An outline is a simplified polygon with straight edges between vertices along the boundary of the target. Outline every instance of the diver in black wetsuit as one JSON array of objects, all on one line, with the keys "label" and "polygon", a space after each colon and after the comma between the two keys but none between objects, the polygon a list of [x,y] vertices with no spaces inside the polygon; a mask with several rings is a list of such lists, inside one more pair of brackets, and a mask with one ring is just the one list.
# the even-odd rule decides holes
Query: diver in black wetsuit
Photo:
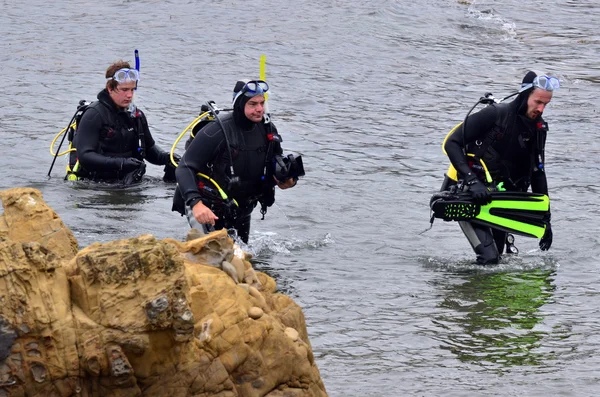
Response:
[{"label": "diver in black wetsuit", "polygon": [[[526,192],[531,185],[532,193],[549,194],[544,164],[544,149],[548,126],[542,117],[543,109],[552,100],[553,91],[560,86],[557,78],[545,76],[539,76],[530,71],[525,76],[516,99],[509,103],[494,103],[467,117],[464,123],[451,133],[445,143],[444,148],[453,166],[458,174],[458,179],[463,181],[478,204],[488,204],[491,200],[490,191],[486,185],[484,176],[477,172],[478,168],[465,153],[475,154],[475,159],[483,159],[493,180],[494,185],[502,184],[507,191],[519,191]],[[497,264],[505,246],[506,232],[465,221],[460,221],[460,226],[475,251],[478,264]],[[541,250],[548,250],[552,243],[552,231],[549,217],[546,226],[546,231],[539,244]],[[458,183],[447,176],[441,190],[447,190],[449,186]]]},{"label": "diver in black wetsuit", "polygon": [[119,61],[109,66],[106,72],[106,88],[97,95],[98,100],[87,107],[78,123],[73,141],[76,151],[71,157],[71,170],[66,179],[74,180],[87,179],[106,182],[117,182],[128,184],[139,182],[145,172],[145,160],[157,165],[166,165],[165,173],[170,165],[169,153],[160,149],[156,144],[149,130],[148,124],[144,113],[131,104],[140,73],[126,62]]},{"label": "diver in black wetsuit", "polygon": [[[235,228],[240,239],[247,244],[250,228],[251,214],[259,201],[262,207],[261,212],[274,203],[274,185],[284,189],[295,186],[298,177],[291,177],[281,181],[276,179],[269,167],[274,157],[282,154],[281,139],[272,122],[266,123],[264,117],[265,93],[269,87],[264,81],[238,81],[234,89],[233,111],[225,114],[219,112],[218,119],[209,123],[196,133],[181,159],[175,172],[178,185],[173,202],[173,210],[187,216],[190,226],[204,233],[225,228]],[[219,187],[226,193],[227,200],[222,199],[218,194]]]}]

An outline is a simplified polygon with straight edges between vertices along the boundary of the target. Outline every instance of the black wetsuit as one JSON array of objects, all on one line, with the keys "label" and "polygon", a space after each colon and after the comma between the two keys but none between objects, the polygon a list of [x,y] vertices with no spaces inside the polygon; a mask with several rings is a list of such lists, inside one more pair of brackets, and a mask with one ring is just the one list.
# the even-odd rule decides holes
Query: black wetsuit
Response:
[{"label": "black wetsuit", "polygon": [[[234,175],[239,178],[239,183],[230,184],[231,177],[229,152],[221,124],[216,121],[211,122],[199,131],[185,152],[176,170],[176,177],[178,184],[174,197],[173,210],[182,214],[186,214],[186,206],[195,205],[199,199],[219,217],[215,225],[215,230],[234,228],[242,240],[247,243],[250,229],[251,213],[259,201],[272,205],[274,198],[274,181],[266,165],[275,154],[281,154],[280,138],[273,123],[253,123],[243,116],[236,117],[236,111],[218,115],[226,131],[233,160]],[[222,204],[207,197],[199,188],[199,182],[211,188],[215,187],[203,178],[198,178],[197,173],[203,173],[216,181],[229,197],[236,200],[239,205],[235,219],[227,218]]]},{"label": "black wetsuit", "polygon": [[[110,182],[122,181],[126,175],[140,167],[140,161],[147,159],[151,164],[164,165],[169,161],[169,153],[162,150],[157,146],[149,130],[147,121],[143,112],[137,108],[133,115],[126,109],[117,107],[106,89],[97,94],[98,101],[90,104],[83,114],[77,128],[73,142],[76,149],[76,158],[79,162],[79,168],[76,173],[79,178],[105,181]],[[137,158],[138,162],[130,161]]]},{"label": "black wetsuit", "polygon": [[[449,136],[444,147],[452,164],[457,169],[459,180],[472,170],[463,151],[465,144],[467,153],[474,153],[484,160],[495,184],[503,183],[504,188],[509,191],[527,191],[530,185],[534,193],[548,194],[546,175],[544,169],[544,148],[547,130],[547,125],[541,117],[537,120],[531,120],[525,116],[528,94],[523,92],[513,102],[490,105],[466,119],[466,134],[462,125]],[[484,264],[497,263],[500,255],[504,249],[506,233],[468,222],[459,222],[463,231],[469,240],[477,256],[478,262]],[[447,189],[447,179],[442,189]]]}]

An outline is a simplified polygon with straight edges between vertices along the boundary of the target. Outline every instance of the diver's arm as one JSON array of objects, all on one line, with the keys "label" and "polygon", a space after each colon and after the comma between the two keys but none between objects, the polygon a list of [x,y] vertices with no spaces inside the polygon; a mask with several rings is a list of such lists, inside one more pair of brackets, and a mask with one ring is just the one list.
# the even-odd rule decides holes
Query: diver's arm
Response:
[{"label": "diver's arm", "polygon": [[146,149],[146,154],[145,159],[149,162],[156,165],[163,165],[167,164],[170,160],[169,153],[161,149],[158,145],[154,144],[149,148]]},{"label": "diver's arm", "polygon": [[[545,172],[543,169],[535,169],[532,175],[531,180],[531,187],[533,193],[540,193],[548,195],[548,191],[547,180]],[[546,227],[545,232],[540,241],[539,244],[540,249],[544,251],[548,250],[551,247],[553,239],[553,235],[551,223],[551,213],[549,207],[547,215],[544,218],[545,225]]]},{"label": "diver's arm", "polygon": [[457,128],[448,138],[445,143],[444,148],[452,164],[461,176],[466,175],[471,171],[463,150],[465,144],[479,140],[483,141],[494,126],[497,109],[493,106],[489,106],[470,116],[466,119],[467,130],[465,134],[464,129],[464,123]]},{"label": "diver's arm", "polygon": [[548,195],[548,188],[544,165],[545,159],[545,145],[547,133],[547,124],[541,119],[541,123],[546,126],[546,128],[538,131],[535,142],[536,145],[534,155],[537,160],[531,176],[531,187],[533,193],[540,193]]},{"label": "diver's arm", "polygon": [[123,158],[108,157],[98,153],[99,141],[103,126],[102,118],[99,112],[90,107],[83,115],[80,121],[77,131],[77,136],[76,147],[78,160],[84,168],[90,171],[110,171],[121,170],[123,166]]},{"label": "diver's arm", "polygon": [[211,123],[197,133],[195,137],[184,154],[176,169],[175,174],[179,188],[187,206],[196,199],[202,198],[197,185],[197,178],[196,176],[198,172],[207,173],[208,171],[207,163],[211,162],[217,155],[220,151],[225,149],[225,142],[224,135],[218,123]]},{"label": "diver's arm", "polygon": [[144,113],[140,111],[141,123],[143,130],[145,145],[145,159],[149,162],[156,165],[163,165],[167,164],[170,160],[169,153],[163,150],[157,145],[156,145],[149,128],[146,117]]},{"label": "diver's arm", "polygon": [[531,182],[532,193],[539,193],[543,194],[548,195],[547,178],[544,170],[537,169],[532,173]]}]

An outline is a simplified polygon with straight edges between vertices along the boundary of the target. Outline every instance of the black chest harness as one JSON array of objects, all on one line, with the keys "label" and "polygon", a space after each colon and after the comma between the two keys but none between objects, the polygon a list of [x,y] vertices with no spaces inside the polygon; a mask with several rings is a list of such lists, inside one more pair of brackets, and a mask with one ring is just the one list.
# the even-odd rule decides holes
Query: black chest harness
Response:
[{"label": "black chest harness", "polygon": [[[544,148],[549,124],[542,120],[536,122],[535,127],[521,131],[518,125],[520,116],[514,114],[508,106],[504,104],[495,105],[499,112],[495,125],[487,136],[483,139],[467,144],[465,148],[467,153],[473,154],[472,158],[468,156],[470,166],[480,177],[484,181],[482,174],[481,160],[483,159],[491,174],[493,182],[504,182],[511,185],[511,189],[526,191],[530,183],[531,175],[534,170],[544,171]],[[518,155],[508,153],[515,150],[511,144],[515,139],[518,144],[518,153],[527,154],[527,163],[525,175],[515,175],[515,163],[519,161]]]},{"label": "black chest harness", "polygon": [[[263,220],[269,206],[273,206],[275,199],[275,186],[273,178],[273,171],[274,151],[281,142],[281,138],[271,123],[260,123],[254,128],[260,128],[264,137],[261,144],[247,144],[234,124],[233,114],[229,113],[224,118],[214,114],[213,122],[217,121],[224,135],[226,148],[219,153],[212,161],[207,164],[210,171],[208,177],[215,186],[215,180],[224,182],[225,196],[242,196],[245,200],[237,205],[247,208],[253,207],[256,202],[260,202],[262,218]],[[264,153],[264,159],[261,164],[262,170],[259,181],[247,175],[247,165],[245,161],[256,152],[259,157]],[[223,207],[223,193],[218,196],[212,195],[212,200],[208,200],[209,206],[214,208]],[[198,184],[201,193],[205,193],[206,187],[206,181],[202,180]]]},{"label": "black chest harness", "polygon": [[[106,104],[99,100],[89,104],[81,100],[74,116],[74,127],[70,127],[68,132],[69,148],[73,150],[70,155],[69,162],[65,179],[76,180],[82,177],[91,177],[90,173],[82,168],[78,160],[76,150],[76,130],[85,112],[93,107],[100,115],[102,120],[102,126],[100,132],[98,152],[103,155],[114,157],[133,157],[143,160],[146,155],[146,141],[145,132],[148,127],[147,123],[140,110],[135,108],[133,112],[123,111],[116,113]],[[123,143],[122,141],[115,147],[107,144],[107,139],[116,135],[119,135],[125,138],[129,138],[125,144],[126,151],[119,150]],[[133,146],[127,147],[130,142],[132,137],[133,132],[136,137],[136,141]],[[124,120],[126,116],[128,119]]]}]

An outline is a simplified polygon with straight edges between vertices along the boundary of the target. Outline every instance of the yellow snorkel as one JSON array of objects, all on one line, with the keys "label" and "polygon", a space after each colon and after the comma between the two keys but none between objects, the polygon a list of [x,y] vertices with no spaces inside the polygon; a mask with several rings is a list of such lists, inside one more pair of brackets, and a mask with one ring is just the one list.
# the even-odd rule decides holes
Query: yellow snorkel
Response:
[{"label": "yellow snorkel", "polygon": [[[259,79],[266,82],[266,55],[262,54],[260,58],[260,62]],[[264,106],[264,117],[265,123],[269,123],[270,121],[270,114],[268,110],[268,94],[266,91],[264,94],[265,103]]]}]

